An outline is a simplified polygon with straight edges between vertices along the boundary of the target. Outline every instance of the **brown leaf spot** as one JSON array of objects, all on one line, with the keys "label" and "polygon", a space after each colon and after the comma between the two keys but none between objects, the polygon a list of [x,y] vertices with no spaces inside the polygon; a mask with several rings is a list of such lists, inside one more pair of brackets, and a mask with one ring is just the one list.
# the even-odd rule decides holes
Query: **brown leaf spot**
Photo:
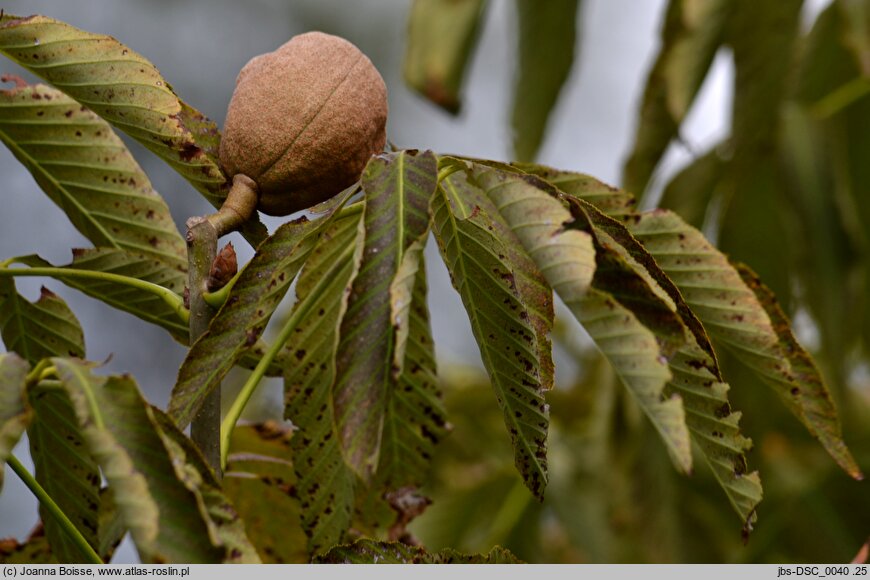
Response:
[{"label": "brown leaf spot", "polygon": [[185,143],[179,152],[179,156],[181,160],[186,162],[191,160],[196,157],[202,154],[202,150],[194,143]]}]

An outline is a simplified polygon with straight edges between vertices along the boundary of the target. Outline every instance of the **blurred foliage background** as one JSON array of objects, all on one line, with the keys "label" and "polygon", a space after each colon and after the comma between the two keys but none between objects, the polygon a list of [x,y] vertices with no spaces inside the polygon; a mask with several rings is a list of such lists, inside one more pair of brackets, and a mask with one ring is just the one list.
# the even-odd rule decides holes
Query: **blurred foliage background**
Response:
[{"label": "blurred foliage background", "polygon": [[[676,210],[732,256],[750,264],[777,293],[822,367],[840,410],[846,440],[866,474],[870,471],[870,134],[870,0],[751,2],[747,0],[585,0],[417,0],[407,3],[367,0],[349,11],[341,1],[253,1],[242,9],[232,3],[77,0],[63,3],[29,0],[9,3],[8,12],[41,12],[87,29],[111,33],[155,62],[181,95],[220,122],[237,71],[250,56],[271,50],[299,31],[319,29],[348,37],[369,54],[386,78],[390,91],[390,138],[398,144],[493,158],[535,159],[555,166],[587,172],[637,193],[647,208],[659,205]],[[531,498],[516,473],[502,418],[474,353],[467,322],[443,270],[431,274],[433,322],[444,389],[454,433],[440,447],[427,493],[435,502],[410,528],[427,547],[482,552],[499,543],[530,562],[833,562],[850,560],[870,534],[870,495],[866,485],[844,475],[767,388],[726,356],[722,357],[734,409],[747,411],[740,426],[755,443],[749,466],[760,471],[765,493],[755,531],[744,546],[740,523],[702,461],[693,477],[678,477],[656,435],[575,324],[558,328],[557,349],[558,386],[551,394],[550,485],[543,505]],[[154,403],[163,405],[184,351],[153,329],[92,304],[71,303],[85,323],[96,318],[101,326],[86,329],[92,352],[119,353],[111,364],[140,377]],[[27,220],[64,218],[46,202],[45,208],[25,202],[4,209],[3,255],[37,252],[60,262],[77,239],[34,240],[27,235]],[[178,194],[186,187],[154,159],[131,144],[155,185],[169,200],[177,222],[206,210],[198,196]],[[20,502],[9,480],[0,502],[0,535],[24,533],[36,506]],[[2,158],[10,195],[29,188],[29,175],[6,171],[15,162]],[[265,392],[251,419],[275,415],[275,389]],[[403,85],[407,84],[436,105],[429,105]]]},{"label": "blurred foliage background", "polygon": [[[739,0],[670,0],[665,10],[661,39],[638,109],[634,141],[624,166],[621,186],[643,198],[644,206],[672,208],[705,233],[734,259],[748,263],[774,289],[816,356],[840,406],[846,439],[866,472],[870,463],[870,428],[868,400],[870,323],[870,1],[833,0],[814,19],[802,24],[802,1],[754,2]],[[542,506],[532,501],[513,475],[508,445],[498,437],[501,421],[485,395],[486,378],[478,372],[448,369],[444,386],[457,429],[437,458],[433,509],[416,523],[419,536],[431,547],[454,546],[474,552],[501,543],[529,561],[588,562],[790,562],[849,561],[870,532],[870,497],[866,485],[846,478],[757,380],[727,356],[723,362],[735,409],[750,410],[740,424],[756,444],[750,462],[760,470],[765,493],[756,530],[744,545],[727,504],[718,500],[714,481],[703,465],[691,479],[674,476],[664,451],[607,366],[583,341],[563,327],[557,339],[565,354],[580,364],[577,379],[562,382],[551,396],[551,483]],[[573,63],[575,17],[579,1],[518,2],[518,58],[512,117],[514,159],[534,160],[552,108]],[[416,1],[405,77],[417,90],[450,112],[458,109],[464,58],[472,52],[474,32],[485,9],[484,2]],[[682,136],[684,123],[717,55],[734,61],[730,133],[707,150],[694,150]],[[438,17],[465,19],[445,45],[424,36]],[[673,147],[688,149],[690,160],[665,183],[660,174],[666,154]]]}]

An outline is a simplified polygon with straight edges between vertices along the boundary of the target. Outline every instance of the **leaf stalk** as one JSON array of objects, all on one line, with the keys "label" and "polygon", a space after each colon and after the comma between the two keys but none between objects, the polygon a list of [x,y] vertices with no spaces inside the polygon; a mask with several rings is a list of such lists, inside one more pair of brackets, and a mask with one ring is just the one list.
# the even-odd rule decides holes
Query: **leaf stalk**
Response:
[{"label": "leaf stalk", "polygon": [[72,268],[47,267],[11,268],[0,262],[0,276],[25,277],[48,277],[62,280],[65,278],[94,280],[124,285],[150,293],[160,298],[173,309],[179,319],[186,323],[189,321],[189,313],[184,304],[183,298],[165,287],[149,282],[135,278],[112,273],[87,270],[80,270]]},{"label": "leaf stalk", "polygon": [[66,515],[34,477],[20,462],[15,456],[11,455],[7,459],[7,463],[57,522],[64,532],[86,557],[89,564],[103,564],[104,562]]}]

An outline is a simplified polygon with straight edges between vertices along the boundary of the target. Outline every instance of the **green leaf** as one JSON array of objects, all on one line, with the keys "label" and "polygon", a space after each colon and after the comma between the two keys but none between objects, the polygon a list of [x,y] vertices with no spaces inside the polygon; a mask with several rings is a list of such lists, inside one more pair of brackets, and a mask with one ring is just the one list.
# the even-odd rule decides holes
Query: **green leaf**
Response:
[{"label": "green leaf", "polygon": [[404,486],[420,487],[424,484],[437,443],[447,434],[446,413],[438,385],[434,347],[429,320],[425,263],[421,254],[413,285],[413,294],[410,298],[408,311],[409,331],[400,374],[396,385],[387,401],[379,462],[372,488],[381,490],[381,498],[388,491],[395,491]]},{"label": "green leaf", "polygon": [[132,378],[125,376],[98,377],[92,374],[88,364],[71,360],[53,359],[61,384],[68,394],[87,448],[101,468],[143,562],[203,563],[235,560],[244,555],[223,543],[210,509],[214,503],[206,500],[214,493],[206,472],[199,470],[201,457],[190,465],[192,446],[184,450],[179,442],[184,436],[177,432],[165,434],[172,424],[143,400]]},{"label": "green leaf", "polygon": [[484,14],[485,0],[415,0],[411,9],[404,65],[404,81],[413,89],[440,107],[453,114],[458,113],[461,105],[460,92],[463,78],[473,50],[476,44]]},{"label": "green leaf", "polygon": [[[552,358],[552,343],[550,337],[554,323],[554,314],[552,290],[538,267],[527,252],[511,249],[511,260],[519,266],[516,270],[516,287],[528,311],[530,323],[535,332],[535,338],[541,383],[545,391],[552,390],[554,383],[555,370]],[[474,203],[485,210],[486,214],[492,219],[493,233],[504,240],[508,240],[508,247],[519,249],[522,245],[494,204],[488,197],[476,195],[477,187],[470,195],[474,195]],[[598,193],[594,184],[585,180],[582,174],[564,175],[578,190],[588,187],[591,197],[597,197]],[[467,178],[456,175],[453,183],[466,183],[468,187],[474,187],[467,183]],[[528,168],[547,169],[540,166],[529,164],[521,164]],[[467,213],[473,211],[473,206],[463,203]],[[460,203],[459,199],[454,197],[454,203]]]},{"label": "green leaf", "polygon": [[735,154],[735,163],[739,166],[743,156],[748,163],[759,151],[759,147],[772,143],[778,124],[777,111],[785,93],[789,67],[783,65],[793,59],[794,46],[800,27],[800,16],[803,0],[783,0],[773,3],[744,1],[736,3],[728,31],[728,42],[733,49],[736,73],[733,109],[732,135]]},{"label": "green leaf", "polygon": [[[216,207],[220,206],[228,191],[228,181],[222,172],[217,159],[218,127],[180,99],[151,62],[110,36],[90,33],[45,16],[18,17],[6,14],[0,21],[0,52],[42,78],[138,141],[175,169]],[[254,245],[265,237],[265,228],[257,222],[249,222],[243,230]]]},{"label": "green leaf", "polygon": [[302,526],[308,536],[308,552],[312,554],[322,553],[340,541],[350,525],[354,499],[355,476],[351,468],[345,463],[340,444],[332,397],[339,326],[346,308],[348,288],[362,258],[363,238],[361,212],[339,218],[325,232],[303,268],[296,287],[297,301],[291,313],[299,321],[284,349],[293,356],[285,369],[285,417],[292,421],[297,430],[290,442],[297,481],[296,488],[301,507]]},{"label": "green leaf", "polygon": [[346,312],[341,322],[333,397],[342,450],[349,465],[366,480],[371,476],[377,465],[386,405],[395,383],[393,364],[397,333],[392,314],[390,288],[398,275],[405,256],[423,243],[429,228],[428,205],[436,186],[438,164],[432,152],[401,151],[392,154],[373,157],[362,175],[362,186],[367,198],[363,220],[365,240],[361,264],[352,284]]},{"label": "green leaf", "polygon": [[297,486],[289,440],[293,437],[291,429],[273,422],[253,425],[239,425],[234,429],[227,469],[222,482],[223,490],[232,501],[244,524],[249,538],[256,548],[263,563],[308,563],[309,555],[306,546],[307,539],[301,526]]},{"label": "green leaf", "polygon": [[[870,113],[870,60],[867,49],[869,12],[862,2],[834,1],[818,18],[806,41],[801,57],[793,96],[803,107],[792,106],[785,111],[782,147],[800,224],[802,237],[814,242],[802,246],[800,270],[807,293],[807,299],[823,337],[822,349],[836,361],[853,346],[855,333],[862,334],[865,353],[870,345],[870,310],[867,306],[868,282],[864,252],[854,252],[854,246],[867,248],[870,219],[870,201],[865,193],[870,181],[866,160],[870,145],[868,137]],[[832,380],[842,382],[845,372],[834,363]],[[829,300],[829,288],[842,299]],[[864,311],[864,317],[855,317],[855,311]]]},{"label": "green leaf", "polygon": [[[99,468],[84,445],[83,435],[66,392],[56,387],[45,387],[38,385],[29,390],[30,400],[34,413],[34,420],[28,431],[31,455],[34,462],[36,479],[92,547],[98,547],[100,495],[100,475]],[[44,507],[40,505],[40,514],[53,555],[61,563],[80,563],[88,560],[86,556],[75,544],[55,519]]]},{"label": "green leaf", "polygon": [[32,417],[32,412],[25,393],[25,380],[30,367],[26,361],[13,352],[0,354],[0,489],[2,489],[3,477],[3,466],[26,428],[30,424]]},{"label": "green leaf", "polygon": [[166,203],[152,188],[151,184],[124,144],[108,123],[61,92],[43,85],[33,85],[0,92],[0,139],[33,175],[37,182],[50,199],[64,211],[77,230],[97,246],[122,249],[161,260],[169,268],[186,271],[187,264],[185,243],[176,228]]},{"label": "green leaf", "polygon": [[428,506],[428,500],[416,492],[427,482],[436,445],[448,434],[446,412],[439,387],[427,303],[427,286],[424,263],[421,255],[409,311],[409,324],[408,347],[403,356],[403,370],[387,402],[379,463],[373,481],[357,490],[355,527],[372,530],[371,535],[385,528],[390,538],[402,536],[409,522],[419,515],[416,508]]},{"label": "green leaf", "polygon": [[315,559],[315,563],[338,564],[509,564],[522,563],[512,554],[502,547],[494,547],[488,554],[462,554],[451,549],[446,549],[436,552],[427,552],[424,548],[395,542],[381,542],[363,539],[348,545],[336,546],[327,553]]},{"label": "green leaf", "polygon": [[705,154],[698,157],[686,166],[666,185],[661,199],[658,204],[660,208],[671,209],[677,213],[689,224],[699,229],[703,227],[710,205],[715,200],[721,198],[725,181],[724,177],[728,166],[718,152],[718,147],[715,147]]},{"label": "green leaf", "polygon": [[227,300],[210,323],[208,331],[193,344],[182,365],[169,404],[169,413],[179,426],[185,427],[196,414],[205,398],[215,389],[226,374],[245,353],[255,347],[268,322],[324,230],[353,191],[352,187],[336,200],[324,217],[311,222],[305,217],[281,225],[258,249],[256,254],[242,271]]},{"label": "green leaf", "polygon": [[[506,225],[494,218],[499,212],[486,213],[491,204],[482,191],[464,179],[463,174],[457,173],[444,180],[432,203],[433,223],[438,245],[454,286],[460,294],[470,319],[472,328],[514,448],[515,463],[526,485],[538,499],[542,499],[547,480],[546,444],[549,415],[544,397],[545,379],[547,363],[538,346],[538,334],[530,319],[533,306],[553,308],[550,290]],[[537,282],[536,295],[530,291],[530,284],[517,284],[520,278]]]},{"label": "green leaf", "polygon": [[[827,117],[836,112],[842,105],[841,97],[848,96],[851,90],[859,89],[862,73],[860,51],[856,51],[858,43],[850,41],[852,24],[860,26],[861,19],[850,20],[848,6],[860,6],[862,2],[846,2],[838,0],[831,3],[818,17],[803,44],[797,68],[796,81],[792,89],[792,97],[802,104],[815,105],[817,111]],[[870,76],[870,60],[868,66],[863,76]]]},{"label": "green leaf", "polygon": [[[66,277],[61,272],[53,276],[65,284],[115,308],[129,313],[147,322],[158,325],[171,333],[176,339],[185,344],[188,340],[189,331],[187,323],[181,319],[175,309],[157,295],[129,285],[113,281]],[[168,266],[166,262],[151,256],[108,248],[73,249],[73,262],[60,268],[100,272],[128,277],[158,285],[180,296],[184,289],[187,277],[183,270]],[[15,258],[14,262],[37,268],[54,266],[36,255]]]},{"label": "green leaf", "polygon": [[671,141],[678,136],[679,128],[690,108],[706,76],[716,53],[722,43],[735,0],[671,0],[668,5],[662,35],[662,44],[646,83],[634,145],[623,171],[623,185],[626,190],[641,194],[645,191],[652,175]]},{"label": "green leaf", "polygon": [[13,279],[9,277],[0,277],[0,334],[8,351],[15,352],[34,365],[44,358],[55,356],[65,356],[84,357],[85,350],[83,333],[78,320],[63,300],[45,287],[41,288],[40,298],[32,303],[17,293]]},{"label": "green leaf", "polygon": [[862,330],[862,320],[854,313],[865,311],[868,296],[861,282],[866,264],[861,252],[862,236],[851,227],[855,222],[855,214],[847,215],[837,193],[837,181],[833,169],[838,164],[822,123],[814,121],[805,108],[791,104],[783,112],[781,150],[783,170],[786,175],[789,195],[796,214],[797,238],[809,242],[798,245],[796,271],[805,299],[821,334],[823,353],[829,356],[829,367],[832,384],[845,385],[847,372],[843,354],[851,352],[858,345]]},{"label": "green leaf", "polygon": [[550,0],[544,3],[533,0],[517,0],[519,31],[519,61],[512,113],[513,145],[515,157],[522,161],[533,161],[542,143],[549,116],[573,65],[579,0]]},{"label": "green leaf", "polygon": [[636,198],[631,194],[624,190],[613,187],[585,174],[569,171],[560,170],[537,164],[523,163],[512,163],[511,165],[529,174],[537,176],[551,184],[564,193],[590,203],[603,213],[617,219],[621,219],[634,214],[636,207]]},{"label": "green leaf", "polygon": [[791,298],[791,273],[794,246],[802,241],[789,238],[792,217],[789,197],[786,193],[775,155],[777,134],[780,130],[781,106],[786,93],[789,67],[782,64],[793,61],[795,40],[799,31],[802,0],[785,0],[778,2],[738,2],[729,29],[728,40],[733,50],[736,71],[731,143],[734,153],[729,169],[728,190],[720,222],[719,248],[733,259],[745,262],[758,271],[783,301]]},{"label": "green leaf", "polygon": [[[715,341],[728,347],[745,364],[751,368],[781,396],[788,407],[820,441],[832,457],[851,475],[857,477],[860,472],[851,457],[841,444],[835,411],[819,376],[803,374],[794,368],[789,350],[794,344],[784,347],[769,314],[726,257],[712,246],[700,233],[671,212],[660,210],[639,216],[630,226],[632,234],[640,240],[661,268],[676,285],[692,310],[700,319]],[[826,410],[821,413],[812,409],[817,406]],[[801,357],[808,355],[800,348]]]}]

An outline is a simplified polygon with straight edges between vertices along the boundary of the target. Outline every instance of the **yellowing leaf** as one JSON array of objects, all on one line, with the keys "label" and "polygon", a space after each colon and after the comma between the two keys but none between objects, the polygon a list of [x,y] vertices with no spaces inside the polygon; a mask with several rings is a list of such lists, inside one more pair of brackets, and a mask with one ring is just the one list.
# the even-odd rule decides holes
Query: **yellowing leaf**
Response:
[{"label": "yellowing leaf", "polygon": [[805,364],[809,357],[797,343],[780,335],[788,326],[783,315],[777,314],[778,320],[772,320],[759,298],[741,277],[737,269],[697,231],[671,212],[660,210],[639,216],[638,220],[630,225],[632,233],[641,241],[660,267],[677,286],[685,300],[717,343],[725,345],[744,363],[775,389],[790,409],[820,441],[832,457],[853,477],[860,477],[860,472],[842,442],[833,404],[820,376]]},{"label": "yellowing leaf", "polygon": [[[112,248],[73,249],[73,261],[69,264],[60,266],[61,270],[51,275],[65,284],[115,308],[129,313],[147,322],[160,326],[168,331],[179,341],[187,344],[189,332],[188,325],[177,309],[183,306],[180,297],[186,285],[187,277],[183,271],[152,255],[140,254]],[[156,294],[117,281],[72,277],[64,277],[62,269],[85,270],[127,277],[157,285],[170,291],[178,296],[177,306],[173,307]],[[35,268],[54,267],[50,263],[36,255],[17,257],[14,262]]]},{"label": "yellowing leaf", "polygon": [[148,255],[165,262],[168,267],[186,271],[186,248],[165,202],[153,189],[149,180],[107,122],[60,91],[43,85],[33,85],[0,92],[0,139],[31,173],[50,199],[64,211],[77,229],[97,246],[111,247]]},{"label": "yellowing leaf", "polygon": [[571,196],[586,201],[608,216],[618,219],[634,214],[636,208],[636,199],[631,193],[604,183],[591,176],[585,174],[557,169],[537,164],[523,163],[511,163],[512,166],[526,173],[535,175],[553,185],[561,191]]},{"label": "yellowing leaf", "polygon": [[[229,186],[217,160],[219,133],[216,125],[180,99],[151,62],[110,36],[90,33],[45,16],[20,17],[7,15],[0,20],[0,52],[42,78],[138,141],[175,169],[217,208],[226,196]],[[265,227],[252,221],[243,230],[254,244],[265,237]]]},{"label": "yellowing leaf", "polygon": [[261,424],[249,425],[237,425],[234,430],[227,467],[222,482],[223,490],[232,501],[244,524],[248,536],[255,547],[263,563],[309,563],[309,556],[300,519],[297,481],[293,469],[292,456],[289,441],[292,436],[292,428],[270,421]]}]

